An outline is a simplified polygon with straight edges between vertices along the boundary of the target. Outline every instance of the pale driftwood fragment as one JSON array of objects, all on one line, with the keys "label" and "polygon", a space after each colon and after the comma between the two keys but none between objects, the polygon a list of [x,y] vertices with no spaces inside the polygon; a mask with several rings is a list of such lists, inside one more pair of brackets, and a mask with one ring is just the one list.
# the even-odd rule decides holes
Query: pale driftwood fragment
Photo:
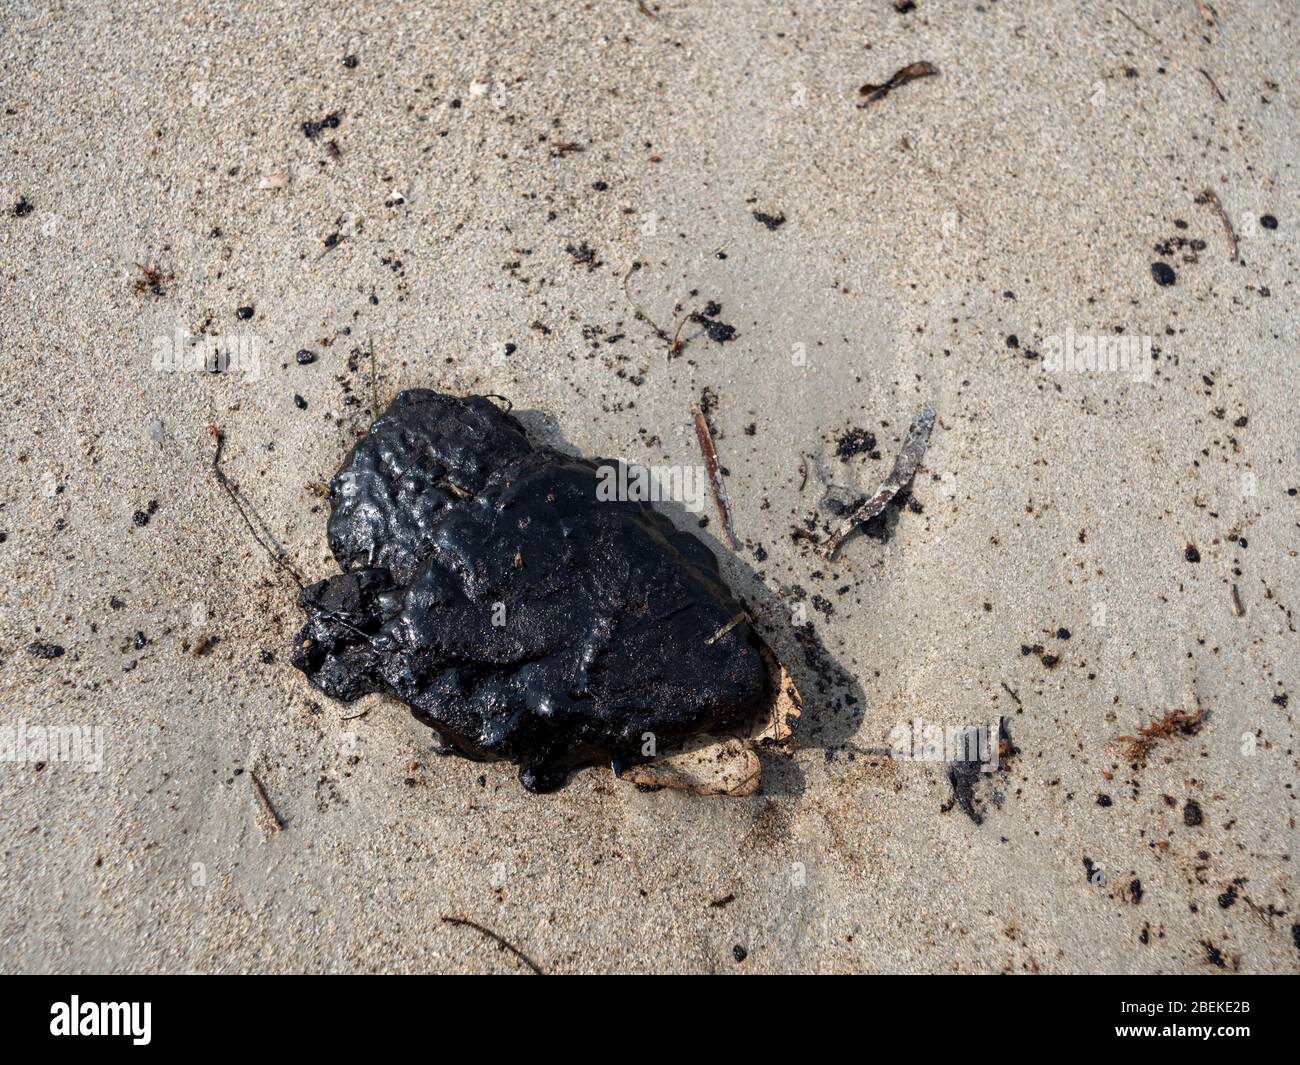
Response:
[{"label": "pale driftwood fragment", "polygon": [[934,407],[927,404],[914,418],[891,472],[875,493],[856,508],[819,548],[819,553],[829,561],[853,531],[883,511],[896,494],[912,480],[925,453],[936,418]]}]

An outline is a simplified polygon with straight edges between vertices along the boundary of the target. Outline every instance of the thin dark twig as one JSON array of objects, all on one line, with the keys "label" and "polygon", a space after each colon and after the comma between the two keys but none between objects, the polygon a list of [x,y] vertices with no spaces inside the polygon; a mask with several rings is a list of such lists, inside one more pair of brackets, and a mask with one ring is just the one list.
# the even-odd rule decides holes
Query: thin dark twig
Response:
[{"label": "thin dark twig", "polygon": [[736,550],[737,543],[732,526],[729,502],[726,487],[722,477],[711,431],[706,417],[698,405],[692,404],[691,409],[698,441],[704,460],[715,503],[720,516],[726,541],[732,550]]},{"label": "thin dark twig", "polygon": [[285,822],[271,802],[264,786],[255,770],[249,769],[249,776],[255,796],[264,810],[271,819],[277,831],[285,829]]},{"label": "thin dark twig", "polygon": [[493,940],[501,947],[512,953],[531,969],[537,975],[544,975],[543,971],[537,963],[521,950],[497,933],[472,920],[465,918],[453,917],[444,915],[441,919],[443,923],[469,927]]},{"label": "thin dark twig", "polygon": [[1226,103],[1228,99],[1219,86],[1211,74],[1203,68],[1198,68],[1199,72],[1205,77],[1221,101]]},{"label": "thin dark twig", "polygon": [[1116,11],[1128,22],[1155,43],[1162,44],[1159,38],[1152,34],[1137,22],[1121,8],[1116,7]]},{"label": "thin dark twig", "polygon": [[306,588],[305,582],[297,570],[288,560],[284,551],[277,546],[268,531],[266,540],[253,521],[241,500],[239,492],[221,468],[221,459],[224,447],[224,435],[220,429],[214,425],[209,427],[209,431],[215,440],[216,444],[212,465],[213,472],[220,485],[229,497],[257,543],[266,551],[277,565],[291,576],[300,589]]},{"label": "thin dark twig", "polygon": [[622,286],[625,296],[632,305],[637,318],[646,322],[652,329],[658,338],[665,341],[669,339],[665,330],[656,323],[631,295],[627,286],[628,281],[633,273],[640,269],[642,264],[635,259],[622,279]]}]

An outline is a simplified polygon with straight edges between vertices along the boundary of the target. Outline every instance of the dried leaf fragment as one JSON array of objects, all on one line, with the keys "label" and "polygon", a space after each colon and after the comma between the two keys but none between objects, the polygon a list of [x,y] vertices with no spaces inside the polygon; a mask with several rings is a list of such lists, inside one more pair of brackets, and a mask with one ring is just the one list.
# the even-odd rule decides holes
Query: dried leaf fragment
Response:
[{"label": "dried leaf fragment", "polygon": [[932,64],[925,61],[917,61],[898,70],[884,83],[879,84],[867,83],[860,87],[859,93],[867,99],[859,105],[860,109],[886,96],[895,89],[911,81],[930,76],[937,76],[940,71]]}]

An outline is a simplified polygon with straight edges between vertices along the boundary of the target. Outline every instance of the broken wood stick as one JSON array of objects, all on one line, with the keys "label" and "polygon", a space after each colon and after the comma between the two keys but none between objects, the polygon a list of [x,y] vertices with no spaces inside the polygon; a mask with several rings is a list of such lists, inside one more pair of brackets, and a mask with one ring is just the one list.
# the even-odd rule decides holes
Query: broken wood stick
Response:
[{"label": "broken wood stick", "polygon": [[722,477],[711,430],[706,417],[698,404],[692,404],[690,409],[693,417],[697,438],[705,463],[710,485],[722,524],[725,539],[732,550],[736,550],[737,543],[732,526],[729,501],[725,484]]},{"label": "broken wood stick", "polygon": [[899,491],[911,481],[925,453],[937,414],[932,405],[927,405],[914,417],[896,461],[889,475],[872,496],[862,502],[819,548],[819,553],[829,562],[843,543],[855,530],[882,512]]}]

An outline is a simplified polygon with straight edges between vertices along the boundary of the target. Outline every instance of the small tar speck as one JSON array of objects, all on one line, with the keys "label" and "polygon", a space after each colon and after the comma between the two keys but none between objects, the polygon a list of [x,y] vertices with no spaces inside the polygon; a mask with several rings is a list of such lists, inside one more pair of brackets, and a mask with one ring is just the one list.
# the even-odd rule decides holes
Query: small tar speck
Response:
[{"label": "small tar speck", "polygon": [[1275,216],[1269,214],[1265,214],[1260,217],[1260,223],[1265,229],[1276,230],[1278,226],[1278,221]]},{"label": "small tar speck", "polygon": [[870,453],[875,451],[877,442],[876,437],[870,431],[860,428],[851,428],[837,439],[835,455],[843,462],[847,462],[851,457],[865,452]]},{"label": "small tar speck", "polygon": [[748,954],[747,950],[742,946],[738,944],[733,947],[732,952],[736,962],[741,963],[747,958]]},{"label": "small tar speck", "polygon": [[1184,550],[1184,557],[1188,563],[1199,563],[1201,557],[1198,549],[1195,545],[1187,544]]},{"label": "small tar speck", "polygon": [[1176,275],[1174,270],[1168,264],[1158,261],[1151,265],[1151,272],[1156,284],[1163,287],[1173,285],[1176,280]]},{"label": "small tar speck", "polygon": [[297,363],[301,365],[306,365],[310,364],[316,360],[317,356],[315,352],[308,349],[300,349],[296,354],[295,358]]},{"label": "small tar speck", "polygon": [[1096,805],[1103,807],[1108,807],[1112,806],[1112,800],[1109,795],[1102,793],[1096,797]]},{"label": "small tar speck", "polygon": [[1183,813],[1184,824],[1189,827],[1195,827],[1201,825],[1203,821],[1203,813],[1201,808],[1197,802],[1193,800],[1188,800],[1185,805]]},{"label": "small tar speck", "polygon": [[308,405],[307,401],[300,394],[294,394],[294,403],[298,408],[303,410],[307,409]]},{"label": "small tar speck", "polygon": [[302,133],[309,139],[316,139],[324,129],[334,129],[339,126],[340,120],[337,113],[331,113],[319,121],[306,121],[301,124]]},{"label": "small tar speck", "polygon": [[250,320],[254,315],[255,311],[254,307],[250,305],[238,307],[235,314],[239,320]]},{"label": "small tar speck", "polygon": [[787,221],[784,213],[773,215],[756,210],[752,212],[753,217],[771,231],[775,231]]},{"label": "small tar speck", "polygon": [[25,217],[31,214],[34,209],[33,205],[24,197],[20,197],[13,206],[12,213],[15,217]]},{"label": "small tar speck", "polygon": [[58,644],[40,641],[33,641],[27,645],[27,651],[31,656],[48,660],[62,656],[65,652],[64,648]]},{"label": "small tar speck", "polygon": [[143,631],[137,631],[132,638],[133,646],[138,650],[142,649],[148,644],[148,639]]}]

